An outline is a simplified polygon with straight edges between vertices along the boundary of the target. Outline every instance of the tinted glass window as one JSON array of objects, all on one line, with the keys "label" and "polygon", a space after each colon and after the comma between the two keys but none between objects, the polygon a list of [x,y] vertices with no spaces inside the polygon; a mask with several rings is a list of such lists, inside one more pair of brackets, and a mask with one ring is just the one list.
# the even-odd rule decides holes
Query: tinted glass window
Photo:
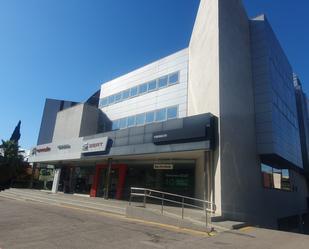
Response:
[{"label": "tinted glass window", "polygon": [[149,82],[148,85],[148,91],[152,91],[156,89],[157,88],[157,84],[156,80]]},{"label": "tinted glass window", "polygon": [[127,126],[127,118],[123,118],[119,120],[119,128],[122,129],[126,128]]},{"label": "tinted glass window", "polygon": [[100,106],[104,106],[103,107],[108,105],[108,98],[104,98],[100,100]]},{"label": "tinted glass window", "polygon": [[134,87],[130,89],[130,96],[132,97],[136,96],[138,92],[138,88],[136,87]]},{"label": "tinted glass window", "polygon": [[124,100],[129,98],[130,94],[130,90],[126,90],[122,92],[122,99]]},{"label": "tinted glass window", "polygon": [[143,125],[145,122],[145,114],[144,113],[142,114],[136,115],[136,125]]},{"label": "tinted glass window", "polygon": [[158,121],[162,121],[166,120],[166,109],[159,109],[161,110],[157,110],[155,116],[155,120]]},{"label": "tinted glass window", "polygon": [[122,95],[123,94],[119,93],[115,95],[115,102],[117,102],[121,101]]},{"label": "tinted glass window", "polygon": [[179,74],[177,71],[176,73],[170,74],[169,77],[169,85],[175,84],[178,83],[179,79]]},{"label": "tinted glass window", "polygon": [[119,129],[119,120],[116,120],[112,122],[112,129],[115,130]]},{"label": "tinted glass window", "polygon": [[116,96],[112,95],[108,97],[108,101],[110,105],[111,104],[115,102],[115,97]]},{"label": "tinted glass window", "polygon": [[146,113],[146,123],[150,123],[154,122],[154,118],[155,114],[154,112],[150,112]]},{"label": "tinted glass window", "polygon": [[142,94],[147,92],[147,87],[148,87],[147,83],[140,85],[139,88],[139,94]]},{"label": "tinted glass window", "polygon": [[167,109],[167,119],[172,119],[177,118],[178,110],[177,106],[175,107],[171,107]]},{"label": "tinted glass window", "polygon": [[163,77],[158,80],[158,87],[160,88],[168,86],[167,85],[168,77],[166,76]]},{"label": "tinted glass window", "polygon": [[279,189],[287,191],[291,191],[292,190],[291,185],[291,181],[288,169],[275,168],[269,165],[263,164],[261,164],[261,168],[263,180],[263,186],[266,188],[275,189]]},{"label": "tinted glass window", "polygon": [[130,116],[132,117],[128,117],[128,122],[127,126],[130,127],[135,126],[135,116]]}]

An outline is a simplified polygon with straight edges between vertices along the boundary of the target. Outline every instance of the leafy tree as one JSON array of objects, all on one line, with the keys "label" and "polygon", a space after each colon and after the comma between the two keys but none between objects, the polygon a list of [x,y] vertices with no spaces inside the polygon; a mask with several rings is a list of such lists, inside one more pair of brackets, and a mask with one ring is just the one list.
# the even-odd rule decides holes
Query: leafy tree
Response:
[{"label": "leafy tree", "polygon": [[21,171],[21,167],[23,163],[23,158],[18,153],[19,146],[18,145],[15,141],[7,140],[9,141],[3,141],[2,139],[2,143],[1,147],[3,151],[3,156],[0,157],[0,187],[4,188],[9,186],[11,180]]}]

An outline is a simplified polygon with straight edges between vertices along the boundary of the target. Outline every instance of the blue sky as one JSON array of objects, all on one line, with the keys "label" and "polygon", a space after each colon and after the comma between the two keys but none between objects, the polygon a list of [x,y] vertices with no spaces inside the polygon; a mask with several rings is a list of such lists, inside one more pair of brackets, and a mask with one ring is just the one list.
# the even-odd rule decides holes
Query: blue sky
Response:
[{"label": "blue sky", "polygon": [[[18,121],[22,119],[22,124],[20,146],[27,148],[36,144],[45,98],[66,99],[76,101],[83,101],[99,88],[101,83],[184,48],[188,45],[199,1],[194,0],[45,0],[0,0],[0,87],[1,91],[0,106],[0,139],[8,139]],[[302,80],[305,90],[309,93],[309,34],[308,30],[309,16],[307,12],[309,5],[308,0],[297,0],[297,5],[294,1],[284,0],[243,0],[250,17],[262,13],[266,13],[294,69],[299,75]]]}]

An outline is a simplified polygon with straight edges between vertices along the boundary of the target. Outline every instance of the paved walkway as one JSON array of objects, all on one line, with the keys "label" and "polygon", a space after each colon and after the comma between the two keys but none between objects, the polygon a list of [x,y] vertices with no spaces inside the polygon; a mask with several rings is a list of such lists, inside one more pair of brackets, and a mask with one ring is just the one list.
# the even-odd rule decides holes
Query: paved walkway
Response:
[{"label": "paved walkway", "polygon": [[[50,191],[46,191],[29,189],[21,189],[11,188],[0,193],[1,196],[13,199],[29,200],[44,203],[51,205],[66,205],[96,210],[113,213],[126,216],[126,208],[129,204],[129,201],[114,200],[112,199],[106,200],[102,198],[92,198],[84,196],[68,194],[64,194],[60,192],[56,194],[51,193]],[[205,226],[206,218],[204,211],[190,208],[184,208],[184,219],[193,223],[199,226]],[[181,220],[182,215],[182,211],[180,207],[170,206],[164,206],[163,215]],[[229,221],[223,221],[219,222],[213,222],[213,227],[217,230],[221,231],[233,229],[233,226],[242,224],[241,222]],[[160,214],[161,214],[161,205],[153,204],[147,204],[147,210]],[[143,204],[139,202],[133,202],[132,205],[138,206],[142,206]]]}]

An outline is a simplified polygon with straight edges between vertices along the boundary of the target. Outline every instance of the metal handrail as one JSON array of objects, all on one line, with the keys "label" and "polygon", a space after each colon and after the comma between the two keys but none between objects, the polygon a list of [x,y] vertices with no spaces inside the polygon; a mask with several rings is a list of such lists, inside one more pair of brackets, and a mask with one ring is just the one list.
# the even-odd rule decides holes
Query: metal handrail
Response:
[{"label": "metal handrail", "polygon": [[[183,220],[184,218],[184,210],[185,206],[202,210],[205,212],[206,218],[206,228],[208,228],[208,214],[214,213],[216,209],[216,205],[214,203],[204,200],[190,197],[171,193],[156,190],[145,188],[131,187],[131,191],[130,196],[129,205],[131,205],[132,199],[134,197],[143,197],[143,200],[144,208],[146,208],[146,203],[147,197],[152,199],[161,200],[161,212],[163,215],[164,207],[164,202],[167,202],[181,205],[181,216]],[[186,203],[186,199],[187,200],[203,203],[203,207],[189,203]],[[180,201],[173,200],[168,198],[168,196],[180,198],[182,200]],[[155,195],[153,194],[158,194],[161,196]]]}]

